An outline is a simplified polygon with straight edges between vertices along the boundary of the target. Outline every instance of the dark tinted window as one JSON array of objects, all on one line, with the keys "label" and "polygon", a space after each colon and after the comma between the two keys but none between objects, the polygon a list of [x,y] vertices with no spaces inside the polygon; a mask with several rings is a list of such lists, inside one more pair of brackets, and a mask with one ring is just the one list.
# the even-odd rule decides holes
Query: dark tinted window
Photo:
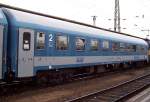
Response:
[{"label": "dark tinted window", "polygon": [[126,49],[126,44],[124,43],[120,43],[120,51],[125,51]]},{"label": "dark tinted window", "polygon": [[31,38],[31,34],[28,32],[24,32],[23,35],[23,50],[27,50],[25,51],[30,50],[30,46]]},{"label": "dark tinted window", "polygon": [[138,45],[137,44],[137,48],[136,51],[140,52],[144,52],[145,48],[144,46]]},{"label": "dark tinted window", "polygon": [[113,42],[112,45],[112,50],[115,51],[119,51],[119,43],[117,42]]},{"label": "dark tinted window", "polygon": [[131,52],[135,52],[136,50],[136,45],[128,45],[127,48],[128,50],[127,51]]}]

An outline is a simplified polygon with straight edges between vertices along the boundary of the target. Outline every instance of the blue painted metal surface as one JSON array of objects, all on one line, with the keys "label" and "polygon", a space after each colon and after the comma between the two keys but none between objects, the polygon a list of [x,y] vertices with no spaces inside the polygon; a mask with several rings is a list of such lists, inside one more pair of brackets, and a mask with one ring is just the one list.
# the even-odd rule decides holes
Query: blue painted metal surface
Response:
[{"label": "blue painted metal surface", "polygon": [[3,29],[3,38],[0,38],[1,41],[2,39],[3,43],[3,51],[1,48],[0,50],[2,50],[2,78],[4,78],[4,74],[7,70],[7,66],[6,61],[7,61],[6,56],[7,58],[7,37],[8,27],[8,23],[6,17],[3,12],[1,8],[0,9],[0,26],[1,24],[4,28]]},{"label": "blue painted metal surface", "polygon": [[[72,56],[114,56],[133,55],[145,55],[147,50],[147,45],[145,41],[141,41],[141,39],[137,39],[137,42],[129,41],[127,38],[127,41],[123,40],[121,40],[110,35],[110,37],[104,36],[105,34],[103,33],[109,34],[109,32],[103,32],[98,35],[94,33],[91,34],[84,32],[81,30],[80,29],[75,31],[73,29],[71,30],[67,28],[62,28],[58,27],[58,28],[53,26],[53,23],[51,26],[47,26],[46,24],[31,22],[28,21],[26,22],[19,20],[23,17],[18,18],[14,15],[16,12],[13,13],[6,9],[3,9],[4,12],[7,17],[9,24],[8,47],[8,51],[9,65],[17,75],[18,66],[17,66],[19,62],[18,61],[18,29],[21,28],[26,28],[33,29],[35,32],[35,39],[37,38],[36,37],[37,32],[44,32],[46,37],[45,42],[45,49],[41,50],[37,50],[35,49],[34,53],[34,57],[37,56],[42,56],[40,57],[47,56]],[[144,52],[126,52],[118,51],[116,52],[112,51],[112,42],[115,42],[113,41],[126,43],[130,45],[132,45],[133,44],[145,46],[145,48]],[[62,51],[56,50],[55,43],[56,45],[56,36],[58,33],[63,35],[67,35],[69,38],[69,45],[68,50],[64,51]],[[55,66],[57,65],[52,65],[54,69],[55,68],[64,68],[75,67],[91,65],[104,64],[119,63],[117,62],[110,62],[104,63],[106,62],[100,63],[92,63],[86,64],[86,65],[81,63],[84,59],[82,58],[80,58],[76,60],[82,64],[63,65]],[[75,38],[78,37],[82,37],[86,39],[86,49],[83,51],[76,51],[74,45],[75,47]],[[100,43],[99,44],[99,50],[97,51],[91,51],[90,48],[90,39],[98,39]],[[104,51],[103,49],[102,51],[102,41],[105,41],[103,40],[108,40],[110,44],[109,49]],[[48,66],[40,66],[36,68],[32,68],[34,69],[34,74],[35,74],[37,70],[45,70],[49,69]],[[48,37],[49,39],[49,34],[52,34],[53,36],[53,42],[50,43]],[[70,24],[66,23],[63,21],[64,22],[64,26],[67,25],[67,26],[70,25]],[[60,22],[58,19],[58,21],[55,19],[49,19],[52,20],[56,20],[56,22]],[[72,24],[71,22],[71,27],[72,25],[76,26],[76,24]],[[35,15],[32,17],[37,17],[37,15]],[[89,27],[87,27],[87,30],[89,30]],[[134,37],[128,37],[132,39]],[[36,44],[36,40],[35,40],[35,45]],[[59,23],[57,24],[61,24],[63,23]],[[44,17],[41,18],[44,19]],[[135,61],[137,61],[136,58]]]}]

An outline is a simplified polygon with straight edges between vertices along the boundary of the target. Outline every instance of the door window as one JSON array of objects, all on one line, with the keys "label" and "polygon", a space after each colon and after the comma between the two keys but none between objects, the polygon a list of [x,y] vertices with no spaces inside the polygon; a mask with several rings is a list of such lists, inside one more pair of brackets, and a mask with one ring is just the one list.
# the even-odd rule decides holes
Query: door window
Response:
[{"label": "door window", "polygon": [[31,36],[30,32],[24,32],[23,35],[23,50],[27,51],[30,50],[30,46]]}]

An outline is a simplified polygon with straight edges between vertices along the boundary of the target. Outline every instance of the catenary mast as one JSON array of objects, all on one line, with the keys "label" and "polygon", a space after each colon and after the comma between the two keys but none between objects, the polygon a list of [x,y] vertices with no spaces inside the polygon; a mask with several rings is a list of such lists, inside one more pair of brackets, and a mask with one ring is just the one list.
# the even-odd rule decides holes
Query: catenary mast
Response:
[{"label": "catenary mast", "polygon": [[121,32],[120,19],[120,11],[119,0],[115,0],[115,5],[114,18],[114,31]]}]

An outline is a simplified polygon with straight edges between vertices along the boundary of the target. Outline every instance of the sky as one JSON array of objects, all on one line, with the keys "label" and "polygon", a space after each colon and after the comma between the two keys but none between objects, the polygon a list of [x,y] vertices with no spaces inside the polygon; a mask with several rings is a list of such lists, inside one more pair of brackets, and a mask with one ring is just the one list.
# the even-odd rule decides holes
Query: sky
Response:
[{"label": "sky", "polygon": [[[108,29],[112,29],[113,31],[114,25],[114,10],[115,0],[0,0],[0,4],[1,3],[22,8],[30,10],[47,14],[65,18],[81,22],[89,24],[93,24],[92,17],[90,16],[97,16],[96,22],[96,26]],[[150,0],[120,0],[120,4],[121,26],[121,32],[126,33],[137,36],[141,37],[146,38],[148,34],[148,30],[150,29],[150,12],[149,14],[150,6]],[[141,30],[145,30],[146,31],[141,31]],[[148,38],[150,39],[150,35]],[[127,20],[122,20],[125,19]]]}]

